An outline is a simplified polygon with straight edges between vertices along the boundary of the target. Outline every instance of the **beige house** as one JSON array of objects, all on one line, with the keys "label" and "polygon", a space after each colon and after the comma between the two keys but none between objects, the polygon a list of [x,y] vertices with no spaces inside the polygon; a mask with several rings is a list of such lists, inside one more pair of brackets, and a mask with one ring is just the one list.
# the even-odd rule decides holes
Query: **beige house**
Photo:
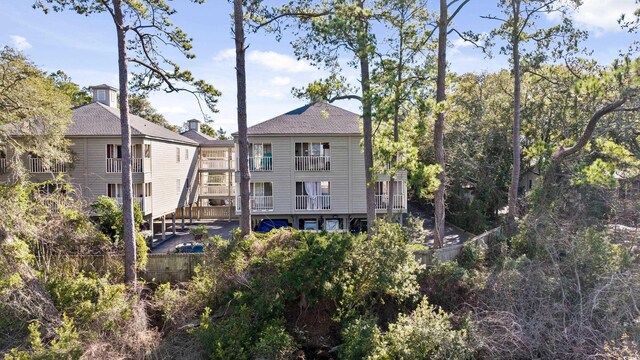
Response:
[{"label": "beige house", "polygon": [[[251,175],[251,208],[254,225],[264,219],[285,220],[295,228],[317,230],[321,229],[346,231],[352,229],[362,229],[366,220],[365,180],[364,156],[361,147],[360,115],[356,114],[332,105],[321,103],[313,103],[248,128],[249,144],[249,164]],[[394,213],[406,213],[406,171],[397,175],[397,184],[394,196]],[[389,175],[380,175],[376,187],[376,208],[379,213],[385,213],[389,202],[388,187]],[[236,201],[236,214],[240,212],[239,197]],[[237,183],[240,177],[236,175]]]},{"label": "beige house", "polygon": [[[90,203],[96,200],[98,196],[105,195],[122,201],[122,158],[121,133],[119,110],[116,106],[117,90],[107,85],[92,86],[94,102],[74,108],[72,112],[72,122],[65,135],[70,141],[70,149],[73,161],[69,164],[28,156],[24,159],[27,169],[35,181],[50,180],[60,173],[68,177],[68,181],[76,187],[79,195]],[[164,237],[165,229],[165,218],[170,217],[175,222],[176,209],[190,205],[197,197],[197,192],[193,191],[198,175],[199,146],[198,142],[143,119],[138,116],[130,115],[132,139],[132,173],[134,201],[139,204],[146,220],[151,224],[156,220],[161,220],[160,230]],[[5,155],[0,163],[0,171],[7,168]],[[0,177],[0,181],[7,181],[8,174],[4,170]]]}]

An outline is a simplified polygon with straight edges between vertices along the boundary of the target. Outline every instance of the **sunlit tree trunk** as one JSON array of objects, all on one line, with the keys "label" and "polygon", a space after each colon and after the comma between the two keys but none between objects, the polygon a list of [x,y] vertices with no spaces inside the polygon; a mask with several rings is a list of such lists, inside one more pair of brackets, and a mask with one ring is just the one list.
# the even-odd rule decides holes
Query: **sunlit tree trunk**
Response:
[{"label": "sunlit tree trunk", "polygon": [[515,231],[515,219],[518,215],[518,192],[521,164],[521,139],[520,135],[521,119],[521,79],[520,56],[519,46],[520,42],[520,0],[512,0],[513,22],[511,39],[513,48],[512,50],[513,72],[514,79],[513,126],[512,139],[513,153],[512,174],[508,197],[508,212],[507,221],[508,233],[513,234]]},{"label": "sunlit tree trunk", "polygon": [[[434,194],[434,208],[435,218],[434,235],[435,247],[443,247],[446,228],[445,227],[445,189],[446,183],[444,145],[444,126],[445,118],[444,109],[438,112],[434,127],[434,148],[436,163],[442,168],[437,177],[440,183]],[[448,12],[446,0],[440,0],[440,12],[438,24],[439,33],[438,44],[437,84],[436,95],[436,101],[438,104],[443,103],[446,99],[446,54],[448,23]]]},{"label": "sunlit tree trunk", "polygon": [[245,61],[245,42],[243,16],[243,7],[242,0],[234,0],[234,35],[236,55],[237,98],[238,136],[239,153],[240,187],[241,214],[240,221],[240,227],[242,235],[245,236],[249,234],[251,230],[250,187],[250,176],[248,160],[248,145],[246,99],[246,84]]},{"label": "sunlit tree trunk", "polygon": [[131,132],[128,107],[128,67],[127,60],[125,30],[121,4],[121,0],[113,0],[114,14],[117,36],[118,55],[119,87],[120,96],[119,100],[120,110],[122,152],[122,197],[125,254],[125,282],[135,284],[137,279],[136,268],[136,251],[135,234],[133,213],[132,192],[131,153]]}]

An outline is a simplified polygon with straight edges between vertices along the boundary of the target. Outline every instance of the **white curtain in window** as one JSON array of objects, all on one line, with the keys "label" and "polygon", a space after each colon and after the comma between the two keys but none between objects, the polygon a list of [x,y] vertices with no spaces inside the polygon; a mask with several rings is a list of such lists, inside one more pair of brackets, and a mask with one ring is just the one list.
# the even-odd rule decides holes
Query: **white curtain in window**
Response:
[{"label": "white curtain in window", "polygon": [[318,196],[321,192],[320,183],[318,182],[304,182],[304,187],[307,194],[307,209],[309,210],[318,209]]}]

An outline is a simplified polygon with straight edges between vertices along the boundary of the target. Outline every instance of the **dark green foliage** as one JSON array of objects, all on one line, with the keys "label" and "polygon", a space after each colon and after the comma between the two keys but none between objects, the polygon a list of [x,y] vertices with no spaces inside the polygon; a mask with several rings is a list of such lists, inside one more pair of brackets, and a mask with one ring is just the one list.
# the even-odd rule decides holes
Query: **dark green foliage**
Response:
[{"label": "dark green foliage", "polygon": [[[210,304],[217,309],[213,318],[209,312],[203,316],[203,327],[196,333],[207,347],[210,358],[220,358],[233,353],[236,358],[251,358],[263,356],[270,358],[285,358],[301,345],[307,351],[323,351],[339,342],[339,331],[332,330],[358,322],[361,316],[372,319],[370,314],[380,313],[380,319],[395,319],[385,312],[397,313],[398,309],[410,308],[418,293],[417,273],[421,270],[408,247],[408,242],[400,226],[396,224],[378,223],[376,233],[368,241],[365,235],[314,233],[278,229],[268,234],[240,239],[233,246],[217,245],[207,263],[216,265],[209,274],[215,279],[200,274],[197,281],[210,284],[202,286],[217,292],[217,300]],[[355,338],[360,337],[352,327],[345,335],[352,338],[351,353],[357,354],[372,346]],[[323,337],[328,344],[317,345],[317,337]]]}]

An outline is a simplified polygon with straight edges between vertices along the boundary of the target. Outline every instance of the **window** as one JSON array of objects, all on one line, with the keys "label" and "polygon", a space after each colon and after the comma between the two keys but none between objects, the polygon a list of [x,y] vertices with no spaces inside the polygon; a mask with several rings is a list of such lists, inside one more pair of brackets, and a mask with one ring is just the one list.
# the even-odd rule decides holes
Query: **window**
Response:
[{"label": "window", "polygon": [[188,160],[189,158],[189,149],[187,148],[186,150],[185,148],[184,155],[185,160]]},{"label": "window", "polygon": [[273,196],[272,186],[272,182],[258,182],[254,183],[249,184],[251,185],[251,193],[254,197],[256,196],[260,197],[269,196]]},{"label": "window", "polygon": [[295,156],[313,156],[317,157],[319,156],[323,156],[330,157],[330,145],[328,142],[316,143],[310,142],[312,143],[306,142],[299,142],[295,144]]},{"label": "window", "polygon": [[342,219],[327,219],[324,224],[325,226],[325,230],[329,232],[333,232],[342,231],[343,228],[342,223]]},{"label": "window", "polygon": [[115,103],[116,101],[116,93],[113,91],[111,91],[110,94],[110,101],[111,103]]},{"label": "window", "polygon": [[177,195],[181,195],[181,181],[180,179],[176,179],[176,193]]},{"label": "window", "polygon": [[107,158],[112,159],[122,159],[122,147],[121,145],[113,144],[107,144]]},{"label": "window", "polygon": [[176,162],[179,163],[180,163],[180,148],[178,147],[176,147]]},{"label": "window", "polygon": [[304,220],[303,225],[303,230],[318,230],[318,221],[316,220]]},{"label": "window", "polygon": [[144,144],[144,157],[146,158],[150,158],[151,156],[151,144]]},{"label": "window", "polygon": [[307,142],[299,142],[295,144],[294,152],[295,154],[295,165],[296,171],[330,171],[330,144],[326,142],[311,143]]},{"label": "window", "polygon": [[148,197],[152,196],[152,184],[150,183],[145,183],[144,186],[144,194],[147,198]]},{"label": "window", "polygon": [[272,145],[269,143],[249,143],[249,165],[250,171],[272,171]]},{"label": "window", "polygon": [[97,90],[97,95],[98,101],[105,101],[106,99],[106,90]]},{"label": "window", "polygon": [[107,184],[107,196],[112,198],[116,198],[118,199],[122,198],[122,184]]}]

